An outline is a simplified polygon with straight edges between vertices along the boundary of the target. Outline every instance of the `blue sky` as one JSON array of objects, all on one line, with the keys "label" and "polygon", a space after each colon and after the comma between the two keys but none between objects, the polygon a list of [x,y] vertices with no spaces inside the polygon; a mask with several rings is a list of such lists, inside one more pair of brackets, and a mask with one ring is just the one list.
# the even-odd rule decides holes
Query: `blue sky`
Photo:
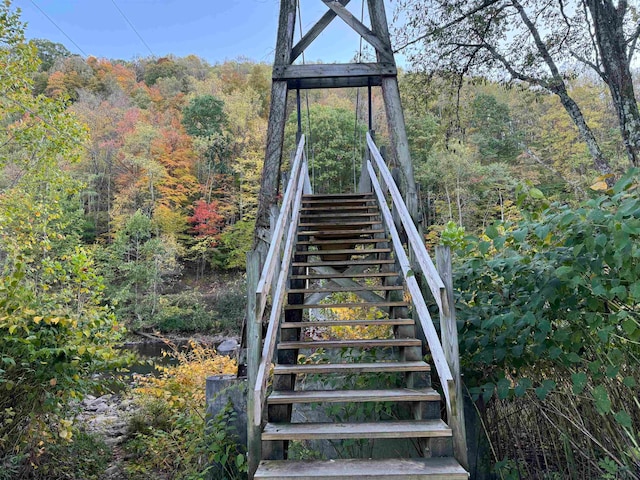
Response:
[{"label": "blue sky", "polygon": [[[27,38],[45,38],[64,45],[73,52],[83,53],[36,8],[43,10],[87,55],[128,60],[138,56],[149,56],[150,52],[115,6],[119,7],[157,57],[171,53],[179,57],[194,53],[212,63],[243,57],[256,61],[272,62],[280,0],[42,0],[13,0],[13,6],[22,9],[22,20],[28,23]],[[341,62],[350,61],[358,51],[359,37],[339,19],[335,19],[332,23],[308,50],[306,56],[307,61]],[[302,27],[305,32],[327,10],[320,0],[301,0]],[[349,7],[356,16],[360,17],[362,0],[352,0]],[[391,18],[393,5],[387,4],[387,16]],[[300,37],[296,25],[296,39]]]}]

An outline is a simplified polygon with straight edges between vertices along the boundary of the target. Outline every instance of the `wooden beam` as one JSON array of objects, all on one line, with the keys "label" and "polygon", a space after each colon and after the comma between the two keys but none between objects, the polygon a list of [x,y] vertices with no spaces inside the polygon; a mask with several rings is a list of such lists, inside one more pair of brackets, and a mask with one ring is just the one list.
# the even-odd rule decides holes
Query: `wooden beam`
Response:
[{"label": "wooden beam", "polygon": [[382,61],[393,61],[393,54],[388,43],[382,40],[371,30],[363,24],[339,2],[334,0],[323,0],[323,2],[347,24],[354,30],[366,41],[374,47]]},{"label": "wooden beam", "polygon": [[449,307],[446,312],[440,310],[440,318],[441,336],[444,353],[451,370],[456,390],[456,404],[455,414],[448,419],[448,423],[453,433],[453,440],[454,456],[466,470],[469,470],[463,399],[460,369],[458,334],[455,312],[452,272],[451,251],[448,246],[436,246],[436,265],[445,287]]},{"label": "wooden beam", "polygon": [[261,425],[257,425],[254,416],[256,400],[254,390],[260,359],[262,340],[262,325],[256,318],[257,299],[255,294],[259,278],[259,267],[260,259],[257,251],[249,251],[246,258],[247,292],[247,307],[246,314],[247,336],[247,363],[249,387],[248,391],[247,410],[248,419],[247,424],[247,439],[248,443],[247,450],[249,475],[252,479],[261,459]]},{"label": "wooden beam", "polygon": [[382,62],[380,63],[360,63],[338,64],[317,64],[295,65],[284,65],[274,66],[273,75],[273,80],[292,80],[305,79],[328,78],[355,77],[373,77],[394,76],[398,73],[394,64],[389,62]]},{"label": "wooden beam", "polygon": [[292,90],[298,89],[303,90],[333,89],[336,88],[356,88],[372,86],[379,87],[382,85],[382,77],[378,76],[374,76],[372,77],[348,77],[326,78],[313,78],[297,80],[291,80],[287,81],[288,88]]},{"label": "wooden beam", "polygon": [[[321,18],[303,37],[292,49],[290,62],[293,63],[304,51],[320,34],[331,22],[337,16],[335,12],[329,9]],[[339,0],[341,5],[346,6],[350,0]]]},{"label": "wooden beam", "polygon": [[[288,87],[286,82],[272,82],[270,112],[268,124],[265,160],[262,173],[253,245],[260,255],[260,267],[262,267],[270,239],[270,230],[269,217],[272,206],[277,205],[278,184],[279,184],[284,133]],[[294,34],[297,0],[281,0],[279,22],[275,55],[274,65],[289,65]]]}]

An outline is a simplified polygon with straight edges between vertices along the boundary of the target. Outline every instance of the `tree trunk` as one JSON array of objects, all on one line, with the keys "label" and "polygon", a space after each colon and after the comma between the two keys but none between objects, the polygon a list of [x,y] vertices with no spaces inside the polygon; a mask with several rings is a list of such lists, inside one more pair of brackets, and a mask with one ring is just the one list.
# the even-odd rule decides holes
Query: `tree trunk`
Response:
[{"label": "tree trunk", "polygon": [[630,69],[629,60],[632,56],[627,54],[627,43],[623,28],[623,23],[627,10],[626,3],[620,2],[617,9],[612,2],[599,0],[586,0],[591,15],[602,69],[601,75],[609,88],[619,121],[619,126],[628,157],[633,167],[640,165],[640,114],[637,104]]},{"label": "tree trunk", "polygon": [[563,106],[577,127],[582,138],[585,142],[593,159],[595,168],[602,174],[609,174],[612,170],[609,164],[605,158],[592,131],[588,125],[579,107],[566,90],[566,87],[563,82],[560,86],[549,87],[551,91],[558,96]]}]

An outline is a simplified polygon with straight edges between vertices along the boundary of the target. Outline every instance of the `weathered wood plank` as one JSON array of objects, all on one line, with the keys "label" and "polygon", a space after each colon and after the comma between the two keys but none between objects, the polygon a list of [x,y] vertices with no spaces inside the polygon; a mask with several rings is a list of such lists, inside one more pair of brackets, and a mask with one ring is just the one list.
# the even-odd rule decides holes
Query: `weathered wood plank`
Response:
[{"label": "weathered wood plank", "polygon": [[262,273],[259,280],[256,291],[259,298],[259,302],[257,306],[257,321],[262,322],[262,318],[267,300],[268,289],[272,282],[276,268],[280,263],[278,259],[286,225],[292,206],[296,192],[296,187],[299,183],[300,177],[300,173],[303,163],[305,138],[303,134],[299,142],[292,167],[291,174],[285,193],[283,200],[282,209],[273,229],[273,235],[264,263]]},{"label": "weathered wood plank", "polygon": [[445,246],[436,246],[436,262],[438,271],[444,283],[449,307],[447,312],[440,311],[441,336],[444,353],[452,373],[456,388],[456,403],[454,410],[448,414],[448,420],[453,432],[453,444],[455,457],[465,469],[469,469],[464,412],[463,397],[460,370],[458,335],[454,304],[452,269],[450,248]]},{"label": "weathered wood plank", "polygon": [[343,292],[378,291],[404,290],[404,286],[400,285],[401,286],[363,285],[357,285],[355,286],[323,288],[290,289],[287,293],[330,293]]},{"label": "weathered wood plank", "polygon": [[247,281],[247,308],[246,312],[247,368],[249,387],[247,397],[247,450],[249,471],[255,471],[261,459],[261,429],[256,423],[254,417],[256,399],[254,389],[256,382],[260,359],[262,343],[262,325],[256,318],[257,299],[255,294],[260,275],[259,266],[260,260],[258,252],[252,250],[247,253],[246,269]]},{"label": "weathered wood plank", "polygon": [[329,390],[272,392],[267,401],[271,404],[316,403],[331,403],[354,402],[360,403],[369,402],[383,402],[387,401],[398,402],[433,401],[440,401],[440,396],[436,391],[431,388],[423,389],[414,389],[400,388],[402,389],[382,390]]},{"label": "weathered wood plank", "polygon": [[293,266],[298,267],[310,267],[333,266],[341,266],[364,265],[383,265],[385,264],[390,265],[394,264],[395,260],[380,260],[373,258],[375,259],[359,260],[329,261],[319,262],[297,262],[293,263]]},{"label": "weathered wood plank", "polygon": [[393,250],[384,248],[380,249],[372,248],[374,249],[350,249],[328,250],[297,251],[295,255],[306,256],[335,255],[336,254],[349,254],[353,256],[358,256],[375,254],[380,253],[389,253]]},{"label": "weathered wood plank", "polygon": [[353,230],[345,229],[347,230],[302,230],[298,232],[298,236],[312,236],[310,235],[319,236],[344,235],[350,235],[354,236],[363,235],[371,235],[379,233],[385,233],[385,231],[380,229],[375,229]]},{"label": "weathered wood plank", "polygon": [[266,424],[263,433],[263,440],[302,440],[325,439],[346,439],[367,438],[371,439],[392,438],[423,438],[446,437],[451,436],[451,431],[442,420],[407,421],[395,421],[352,423],[328,423]]},{"label": "weathered wood plank", "polygon": [[[367,141],[373,159],[376,163],[380,173],[391,194],[392,200],[397,209],[419,265],[423,273],[437,304],[440,309],[448,308],[445,296],[445,288],[435,266],[424,245],[424,242],[417,229],[407,208],[404,208],[404,201],[400,192],[390,173],[371,136],[367,133]],[[384,203],[384,197],[378,201]],[[375,177],[375,172],[369,174]]]},{"label": "weathered wood plank", "polygon": [[[286,113],[288,86],[286,81],[272,81],[270,113],[268,122],[265,157],[262,173],[254,238],[254,248],[258,250],[261,255],[261,268],[268,249],[268,245],[271,237],[269,229],[269,216],[272,206],[276,205],[280,176],[285,123],[287,118]],[[291,64],[290,59],[295,27],[297,0],[281,0],[279,20],[274,61],[274,66]]]},{"label": "weathered wood plank", "polygon": [[301,81],[308,79],[350,78],[354,80],[360,77],[365,80],[371,77],[380,77],[393,76],[397,75],[397,70],[394,64],[390,63],[352,63],[348,64],[317,64],[295,65],[282,65],[274,66],[273,75],[275,81],[288,81],[286,80]]},{"label": "weathered wood plank", "polygon": [[321,272],[316,274],[300,275],[294,275],[289,278],[294,279],[345,279],[358,278],[381,277],[396,277],[400,275],[399,273],[395,272],[372,272],[344,273],[338,273],[340,272],[333,273],[329,272],[323,273]]},{"label": "weathered wood plank", "polygon": [[[257,374],[256,383],[254,387],[255,394],[254,415],[254,425],[259,426],[262,420],[262,411],[266,394],[266,388],[268,377],[268,370],[271,364],[275,349],[276,339],[286,291],[286,282],[287,278],[294,245],[294,241],[301,202],[300,202],[305,181],[303,176],[299,176],[298,183],[293,200],[295,206],[293,211],[283,255],[283,260],[277,282],[276,293],[274,297],[265,340],[262,351],[261,360]],[[306,168],[306,162],[303,162],[303,168]]]},{"label": "weathered wood plank", "polygon": [[361,226],[376,225],[380,223],[380,220],[357,221],[346,221],[343,219],[336,218],[333,222],[324,221],[322,222],[302,222],[298,225],[302,228],[317,227],[324,227],[326,226],[330,227],[337,226],[342,227]]},{"label": "weathered wood plank", "polygon": [[327,349],[350,348],[374,348],[397,347],[405,347],[420,346],[422,342],[418,339],[394,339],[353,340],[332,340],[310,341],[286,342],[279,342],[278,349],[286,350],[287,349],[315,349],[320,348]]},{"label": "weathered wood plank", "polygon": [[397,307],[408,306],[409,304],[405,302],[390,302],[383,301],[379,302],[361,302],[349,303],[313,304],[293,305],[289,305],[285,306],[285,310],[312,309],[325,309],[329,308],[332,309],[347,308],[351,309],[356,308],[370,308],[393,307]]},{"label": "weathered wood plank", "polygon": [[[393,221],[392,215],[384,200],[384,196],[371,161],[366,163],[373,187],[378,198],[381,212],[391,236],[396,252],[396,257],[404,276],[407,287],[411,295],[414,308],[417,313],[435,365],[442,384],[447,386],[454,381],[437,333],[421,292],[420,288],[410,267],[409,261],[402,246],[401,240]],[[455,391],[451,392],[451,388],[443,388],[448,408],[452,405],[455,398]]]},{"label": "weathered wood plank", "polygon": [[421,361],[419,362],[386,362],[364,363],[334,364],[311,364],[289,365],[276,365],[274,368],[274,374],[330,374],[337,373],[341,374],[346,373],[380,373],[403,372],[430,372],[430,365]]},{"label": "weathered wood plank", "polygon": [[255,480],[352,480],[356,478],[366,478],[366,480],[468,480],[469,474],[452,458],[436,458],[396,459],[339,459],[326,461],[318,460],[296,461],[265,461],[261,463]]},{"label": "weathered wood plank", "polygon": [[317,246],[322,245],[339,244],[343,243],[360,244],[383,243],[387,242],[390,239],[386,238],[376,238],[372,239],[364,238],[353,238],[349,239],[339,239],[319,240],[315,240],[298,241],[297,244],[300,245],[315,245]]},{"label": "weathered wood plank", "polygon": [[349,320],[323,320],[303,322],[287,323],[283,323],[281,326],[282,329],[305,328],[323,328],[339,326],[386,326],[409,325],[414,325],[415,323],[413,319],[390,319],[366,320],[368,319]]}]

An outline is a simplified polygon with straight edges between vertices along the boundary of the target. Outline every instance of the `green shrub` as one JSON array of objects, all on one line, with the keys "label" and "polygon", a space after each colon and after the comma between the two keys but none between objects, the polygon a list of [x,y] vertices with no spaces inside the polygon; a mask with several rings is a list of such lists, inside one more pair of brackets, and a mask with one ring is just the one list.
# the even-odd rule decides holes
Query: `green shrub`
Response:
[{"label": "green shrub", "polygon": [[489,226],[481,238],[470,238],[455,269],[461,327],[461,351],[466,380],[472,392],[486,402],[526,396],[527,401],[514,419],[528,419],[531,429],[550,424],[549,434],[567,436],[570,450],[592,468],[597,468],[596,458],[610,458],[623,471],[629,472],[640,467],[639,439],[636,433],[640,427],[640,406],[637,402],[637,385],[640,380],[636,366],[640,353],[640,220],[639,170],[630,171],[607,193],[588,200],[577,208],[555,204],[519,222]]}]

